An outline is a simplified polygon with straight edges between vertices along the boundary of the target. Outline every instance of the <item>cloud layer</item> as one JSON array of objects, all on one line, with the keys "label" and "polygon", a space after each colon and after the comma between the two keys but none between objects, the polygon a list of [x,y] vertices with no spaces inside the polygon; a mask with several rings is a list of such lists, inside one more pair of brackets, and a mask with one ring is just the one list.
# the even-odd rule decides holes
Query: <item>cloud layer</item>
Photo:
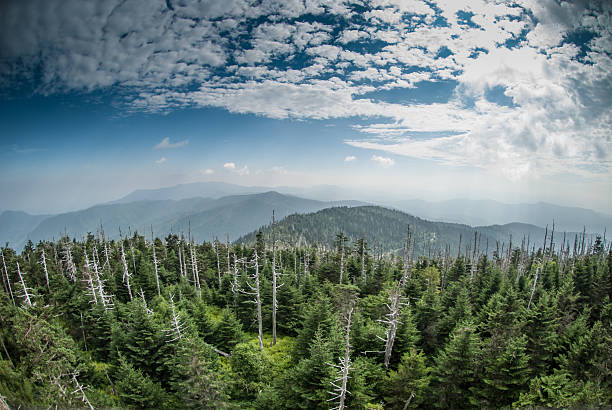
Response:
[{"label": "cloud layer", "polygon": [[[0,82],[6,89],[19,80],[31,80],[41,94],[112,89],[121,94],[129,110],[162,111],[186,106],[221,107],[235,113],[252,113],[273,118],[323,119],[353,117],[370,120],[357,128],[364,136],[346,141],[349,145],[453,165],[500,169],[509,180],[567,173],[593,178],[611,177],[612,130],[612,43],[609,1],[575,2],[548,0],[519,0],[515,2],[437,0],[306,1],[244,0],[177,1],[141,0],[86,2],[76,0],[5,1],[0,8]],[[448,95],[431,102],[424,91],[425,84],[451,84]],[[164,138],[155,148],[176,148],[188,143]],[[413,99],[391,98],[397,93],[415,93]],[[248,175],[249,169],[233,167],[231,171]]]}]

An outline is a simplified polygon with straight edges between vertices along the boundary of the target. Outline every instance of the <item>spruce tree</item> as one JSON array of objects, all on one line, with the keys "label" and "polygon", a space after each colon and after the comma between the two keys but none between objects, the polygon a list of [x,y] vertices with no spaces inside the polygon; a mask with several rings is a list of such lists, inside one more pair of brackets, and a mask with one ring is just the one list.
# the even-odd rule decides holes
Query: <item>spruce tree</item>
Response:
[{"label": "spruce tree", "polygon": [[434,393],[439,400],[434,403],[437,407],[462,409],[478,405],[477,390],[477,385],[480,357],[480,339],[476,333],[473,323],[464,322],[457,325],[445,347],[435,359],[435,368],[433,372],[433,386]]}]

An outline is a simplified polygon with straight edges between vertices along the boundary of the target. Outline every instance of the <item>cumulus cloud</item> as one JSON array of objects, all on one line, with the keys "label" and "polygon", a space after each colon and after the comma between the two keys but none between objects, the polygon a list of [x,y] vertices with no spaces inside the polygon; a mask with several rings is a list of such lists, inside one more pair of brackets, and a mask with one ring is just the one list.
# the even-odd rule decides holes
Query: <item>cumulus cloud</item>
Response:
[{"label": "cumulus cloud", "polygon": [[189,141],[188,140],[184,140],[173,143],[171,142],[170,137],[166,137],[162,139],[162,141],[154,146],[154,149],[163,149],[178,148],[187,145]]},{"label": "cumulus cloud", "polygon": [[356,160],[356,157],[351,155],[352,156],[346,156],[344,160],[344,162],[351,162]]},{"label": "cumulus cloud", "polygon": [[373,155],[372,154],[371,160],[381,165],[382,167],[387,168],[391,167],[395,165],[395,161],[391,158],[381,156]]},{"label": "cumulus cloud", "polygon": [[[182,107],[220,107],[235,113],[249,113],[274,118],[320,119],[360,117],[363,137],[346,141],[352,146],[436,161],[442,164],[492,168],[507,164],[505,175],[512,180],[533,174],[567,172],[584,175],[610,174],[612,107],[612,40],[609,17],[612,8],[606,1],[594,5],[598,10],[588,10],[586,2],[524,0],[509,2],[437,0],[375,0],[364,2],[365,12],[348,1],[265,1],[254,5],[245,0],[214,0],[203,2],[148,2],[133,0],[90,3],[76,0],[37,0],[30,2],[4,2],[0,7],[0,87],[22,77],[36,82],[36,92],[47,94],[63,91],[86,91],[120,87],[128,110],[166,111]],[[435,101],[417,98],[425,95],[421,87],[446,81],[456,86],[446,97]],[[414,90],[416,98],[388,98],[380,91]],[[173,142],[166,136],[155,149],[184,146],[188,140]],[[443,137],[414,138],[415,132],[445,133]],[[229,164],[232,172],[248,174],[248,168]],[[577,32],[590,34],[582,44],[574,39]],[[505,99],[491,99],[491,90],[500,91]],[[460,17],[462,11],[471,16],[468,21]],[[363,19],[351,18],[359,12]]]},{"label": "cumulus cloud", "polygon": [[233,173],[240,175],[249,175],[250,173],[248,166],[244,165],[244,166],[240,168],[236,166],[237,165],[233,162],[228,162],[223,165],[225,169]]}]

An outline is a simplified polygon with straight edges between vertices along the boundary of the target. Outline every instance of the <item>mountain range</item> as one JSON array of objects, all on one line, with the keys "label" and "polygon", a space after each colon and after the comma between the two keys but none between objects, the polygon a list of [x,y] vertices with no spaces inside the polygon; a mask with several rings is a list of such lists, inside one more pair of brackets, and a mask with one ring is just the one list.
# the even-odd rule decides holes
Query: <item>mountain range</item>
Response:
[{"label": "mountain range", "polygon": [[271,191],[258,194],[225,196],[217,199],[211,198],[166,199],[152,200],[148,199],[129,202],[121,201],[94,206],[84,210],[48,216],[42,215],[30,215],[20,212],[6,211],[0,215],[0,243],[5,244],[7,241],[12,248],[21,249],[29,239],[36,243],[41,240],[49,240],[66,235],[79,238],[90,232],[95,233],[102,227],[109,238],[116,239],[127,233],[136,231],[149,236],[152,228],[155,236],[164,237],[171,233],[182,233],[187,237],[189,230],[196,241],[212,240],[216,237],[225,239],[228,234],[231,241],[271,221],[273,209],[278,220],[292,213],[307,213],[334,206],[355,206],[365,204],[357,201],[317,201],[286,195]]},{"label": "mountain range", "polygon": [[[90,232],[95,233],[102,225],[108,238],[119,238],[119,234],[136,231],[150,235],[151,227],[156,236],[163,237],[171,232],[188,234],[189,230],[196,241],[218,238],[234,240],[269,223],[274,209],[277,221],[294,213],[302,214],[316,212],[327,208],[345,206],[353,207],[374,204],[408,213],[406,217],[390,216],[388,210],[367,214],[367,218],[382,218],[378,223],[369,223],[369,231],[383,242],[388,242],[389,249],[395,246],[395,239],[382,239],[381,230],[389,217],[404,230],[407,223],[417,226],[416,220],[409,221],[408,217],[439,225],[423,225],[423,232],[436,232],[439,238],[444,231],[449,245],[461,235],[466,239],[477,225],[481,235],[487,225],[491,233],[486,235],[492,240],[508,240],[511,232],[516,239],[525,235],[543,235],[543,228],[554,221],[557,232],[570,231],[581,232],[584,226],[588,232],[604,232],[605,227],[612,227],[612,217],[586,209],[566,207],[543,203],[513,205],[490,201],[456,200],[433,202],[418,200],[387,201],[325,200],[350,192],[339,187],[323,186],[308,188],[279,187],[272,191],[265,187],[249,187],[219,182],[202,182],[149,190],[137,190],[117,200],[82,210],[53,215],[32,215],[17,211],[6,211],[0,215],[0,242],[20,250],[27,241],[49,240],[65,235],[79,238]],[[334,235],[332,231],[341,225],[327,226],[328,233],[308,239],[308,234],[304,233],[307,240],[321,242]],[[300,192],[309,193],[311,200],[299,195]],[[313,224],[319,223],[317,217],[313,217]]]},{"label": "mountain range", "polygon": [[[455,199],[440,201],[429,201],[418,199],[398,199],[382,192],[378,193],[366,193],[352,189],[330,185],[322,185],[311,187],[277,187],[243,186],[219,182],[198,182],[157,189],[135,191],[111,203],[125,203],[141,200],[178,200],[197,197],[208,198],[218,198],[230,195],[239,195],[259,193],[273,190],[279,193],[322,201],[338,201],[350,199],[397,209],[428,220],[466,224],[472,226],[501,225],[518,222],[535,225],[544,228],[554,223],[558,231],[585,231],[593,233],[603,232],[607,228],[612,229],[612,217],[589,209],[563,206],[542,202],[530,204],[508,204],[490,200]],[[403,196],[400,192],[394,196]]]}]

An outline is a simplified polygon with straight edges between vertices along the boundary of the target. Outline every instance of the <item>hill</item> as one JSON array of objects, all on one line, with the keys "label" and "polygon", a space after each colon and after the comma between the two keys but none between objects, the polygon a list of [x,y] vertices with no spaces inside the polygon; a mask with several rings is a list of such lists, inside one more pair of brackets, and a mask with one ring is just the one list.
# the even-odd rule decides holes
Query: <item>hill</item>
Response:
[{"label": "hill", "polygon": [[[439,251],[444,252],[445,246],[450,245],[451,254],[457,255],[460,237],[462,242],[462,253],[468,243],[473,249],[474,235],[475,231],[479,237],[481,252],[485,251],[488,243],[489,255],[495,250],[496,243],[507,244],[512,239],[514,246],[520,246],[522,240],[529,238],[530,244],[536,244],[536,249],[542,245],[545,233],[544,229],[533,225],[516,223],[500,225],[472,227],[462,224],[428,221],[399,211],[378,206],[362,206],[353,208],[341,207],[329,208],[310,214],[293,214],[276,224],[276,236],[281,241],[292,244],[300,242],[309,244],[316,243],[332,246],[337,233],[343,232],[352,242],[364,236],[370,247],[376,246],[385,251],[401,251],[409,225],[416,242],[416,255]],[[251,243],[255,240],[256,230],[239,239],[237,243]],[[272,235],[270,224],[262,228],[266,236]],[[561,245],[562,234],[556,233],[557,247]],[[570,233],[568,237],[573,240],[575,233]]]}]

